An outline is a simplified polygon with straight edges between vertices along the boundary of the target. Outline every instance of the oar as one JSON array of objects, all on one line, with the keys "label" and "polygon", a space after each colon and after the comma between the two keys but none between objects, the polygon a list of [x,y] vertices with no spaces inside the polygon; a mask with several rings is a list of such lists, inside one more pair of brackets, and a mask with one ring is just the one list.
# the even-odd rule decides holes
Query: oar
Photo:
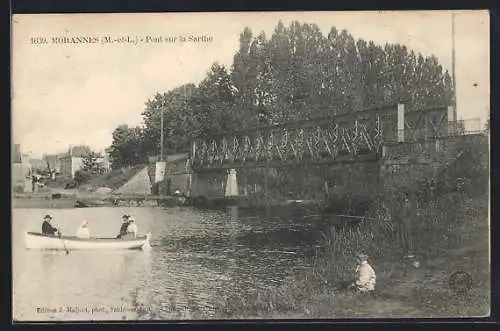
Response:
[{"label": "oar", "polygon": [[66,246],[65,243],[65,242],[61,237],[61,229],[59,226],[58,231],[58,235],[61,240],[63,244],[63,246],[66,252],[66,255],[69,255],[69,251]]},{"label": "oar", "polygon": [[131,214],[129,213],[123,212],[125,211],[121,208],[120,207],[120,211],[122,215],[127,215],[131,216]]}]

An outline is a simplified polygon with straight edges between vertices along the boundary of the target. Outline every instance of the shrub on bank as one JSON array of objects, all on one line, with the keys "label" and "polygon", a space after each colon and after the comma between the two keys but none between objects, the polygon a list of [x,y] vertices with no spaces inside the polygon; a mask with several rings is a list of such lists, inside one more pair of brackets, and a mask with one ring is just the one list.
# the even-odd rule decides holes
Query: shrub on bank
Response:
[{"label": "shrub on bank", "polygon": [[93,176],[90,172],[83,170],[79,170],[75,172],[75,176],[74,179],[78,186],[88,182]]},{"label": "shrub on bank", "polygon": [[342,195],[337,194],[335,195],[331,195],[325,205],[324,212],[328,214],[347,215],[363,215],[377,202],[377,198],[373,196],[369,196],[362,194],[347,193]]},{"label": "shrub on bank", "polygon": [[14,185],[13,192],[16,194],[24,193],[24,186],[22,185],[16,185],[15,187]]},{"label": "shrub on bank", "polygon": [[[424,316],[449,316],[455,314],[466,316],[470,314],[484,313],[488,303],[487,297],[489,273],[487,267],[488,245],[483,242],[487,233],[488,195],[472,198],[455,194],[449,194],[416,209],[412,209],[409,215],[408,229],[412,235],[414,253],[421,264],[420,269],[408,269],[402,258],[405,241],[398,239],[400,228],[391,215],[391,208],[398,208],[399,204],[387,202],[369,212],[375,219],[362,222],[359,227],[332,231],[324,234],[324,242],[314,256],[303,262],[307,266],[312,266],[285,278],[280,285],[250,289],[247,294],[231,293],[219,302],[213,302],[218,318],[271,318],[304,317],[315,318],[377,315],[384,314],[403,317],[409,314]],[[377,271],[377,287],[378,297],[372,300],[387,303],[387,308],[364,302],[362,298],[358,298],[340,291],[337,285],[352,280],[356,264],[354,257],[357,251],[364,251],[369,254],[371,263]],[[470,294],[468,301],[455,297],[444,284],[464,254],[473,260],[468,263],[468,271],[475,270],[473,276],[477,289]],[[414,279],[405,276],[407,269],[420,274]],[[473,253],[459,253],[466,248]],[[398,305],[397,309],[391,308],[391,304]],[[428,275],[429,279],[424,279],[422,275]],[[456,199],[462,199],[458,205]]]},{"label": "shrub on bank", "polygon": [[[313,257],[309,258],[304,264],[312,267],[296,273],[275,287],[268,287],[251,291],[248,295],[230,294],[225,300],[215,303],[217,316],[234,318],[265,317],[346,317],[388,314],[386,316],[424,317],[477,316],[489,312],[489,299],[488,241],[487,243],[489,198],[488,191],[489,171],[487,154],[488,146],[464,144],[455,159],[443,164],[431,182],[413,183],[413,187],[403,191],[394,190],[392,195],[378,196],[331,196],[325,209],[333,214],[351,214],[365,216],[358,226],[331,228],[323,233],[323,241]],[[366,251],[377,273],[377,297],[366,305],[362,300],[337,291],[337,284],[352,281],[356,264],[354,257],[358,251]],[[475,288],[464,297],[455,296],[446,285],[450,274],[464,268],[473,276]],[[418,270],[405,264],[404,255],[412,252],[421,264]]]},{"label": "shrub on bank", "polygon": [[78,187],[78,183],[73,179],[69,179],[64,182],[64,189],[73,189]]},{"label": "shrub on bank", "polygon": [[442,254],[444,249],[460,246],[464,235],[468,235],[478,224],[487,222],[488,212],[488,197],[484,196],[476,201],[458,194],[449,194],[420,206],[410,202],[406,207],[408,211],[404,216],[404,221],[393,215],[400,215],[401,203],[395,202],[382,203],[370,212],[373,219],[362,221],[358,227],[344,228],[340,230],[332,228],[330,232],[324,234],[324,244],[320,253],[321,261],[317,263],[317,272],[331,281],[342,281],[352,277],[354,263],[353,258],[356,252],[361,251],[367,252],[373,260],[401,261],[405,254],[413,253],[424,259],[430,259]]}]

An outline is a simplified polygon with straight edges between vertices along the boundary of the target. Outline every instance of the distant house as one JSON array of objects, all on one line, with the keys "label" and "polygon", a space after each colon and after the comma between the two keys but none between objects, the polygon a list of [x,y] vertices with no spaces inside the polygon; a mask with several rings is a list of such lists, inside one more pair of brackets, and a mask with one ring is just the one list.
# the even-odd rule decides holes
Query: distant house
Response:
[{"label": "distant house", "polygon": [[59,156],[60,167],[60,171],[61,175],[73,178],[75,177],[75,172],[83,168],[83,158],[91,152],[90,148],[86,146],[75,146],[69,148],[68,152]]},{"label": "distant house", "polygon": [[60,170],[60,165],[59,154],[53,154],[49,155],[44,155],[43,157],[44,163],[45,161],[46,166],[51,172],[60,173],[61,169]]},{"label": "distant house", "polygon": [[110,160],[109,149],[104,149],[106,150],[102,150],[99,152],[99,156],[97,160],[97,161],[99,164],[101,170],[105,172],[107,172],[111,171],[111,164]]},{"label": "distant house", "polygon": [[31,158],[29,161],[33,170],[40,171],[48,170],[47,169],[47,164],[44,159],[39,159]]},{"label": "distant house", "polygon": [[12,183],[15,188],[19,187],[25,192],[31,190],[31,180],[32,170],[31,165],[29,161],[29,156],[21,154],[21,149],[20,144],[15,144],[13,149],[12,160]]},{"label": "distant house", "polygon": [[64,158],[66,158],[68,153],[66,152],[64,153],[58,153],[57,156],[57,161],[56,166],[57,166],[56,170],[58,170],[57,172],[62,174],[62,164],[64,160]]}]

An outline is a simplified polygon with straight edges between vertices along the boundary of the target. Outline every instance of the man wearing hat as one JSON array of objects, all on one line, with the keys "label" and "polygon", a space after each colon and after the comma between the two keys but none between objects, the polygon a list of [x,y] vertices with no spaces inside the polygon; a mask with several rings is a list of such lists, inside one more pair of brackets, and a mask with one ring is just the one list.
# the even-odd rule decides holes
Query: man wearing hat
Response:
[{"label": "man wearing hat", "polygon": [[127,229],[130,223],[129,220],[130,216],[126,214],[125,213],[122,217],[122,223],[119,234],[118,233],[117,238],[120,238],[127,235]]},{"label": "man wearing hat", "polygon": [[45,235],[55,235],[56,232],[58,232],[58,229],[52,226],[51,223],[52,218],[49,214],[44,217],[44,221],[42,225],[42,233]]},{"label": "man wearing hat", "polygon": [[373,293],[375,289],[376,279],[376,275],[374,270],[368,262],[368,256],[362,253],[358,253],[356,257],[358,264],[355,273],[355,281],[352,285],[353,289],[359,292],[366,293]]}]

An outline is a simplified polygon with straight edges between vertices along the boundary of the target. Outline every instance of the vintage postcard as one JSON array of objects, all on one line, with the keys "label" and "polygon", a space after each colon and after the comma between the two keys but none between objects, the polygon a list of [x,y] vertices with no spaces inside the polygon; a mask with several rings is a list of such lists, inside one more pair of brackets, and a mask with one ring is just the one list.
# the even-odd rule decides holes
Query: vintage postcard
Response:
[{"label": "vintage postcard", "polygon": [[48,321],[128,320],[292,319],[481,317],[490,315],[489,138],[489,13],[485,11],[404,11],[398,12],[290,12],[13,15],[12,20],[12,88],[13,318],[15,322]]}]

